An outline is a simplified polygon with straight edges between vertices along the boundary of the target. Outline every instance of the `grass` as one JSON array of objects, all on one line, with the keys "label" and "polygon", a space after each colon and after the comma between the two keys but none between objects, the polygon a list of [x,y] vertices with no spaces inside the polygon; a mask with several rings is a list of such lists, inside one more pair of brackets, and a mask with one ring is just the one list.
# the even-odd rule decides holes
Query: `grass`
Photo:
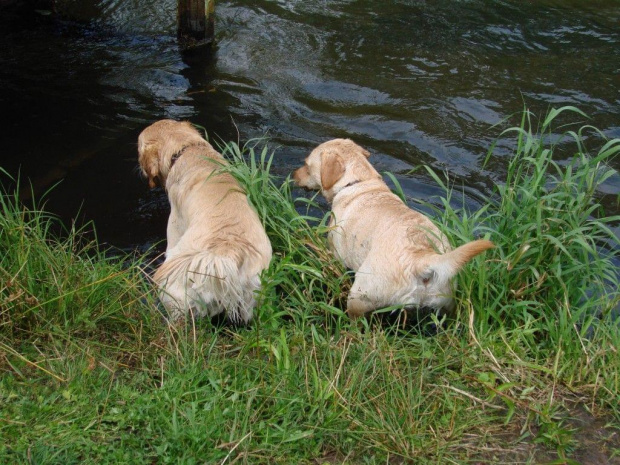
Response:
[{"label": "grass", "polygon": [[[297,212],[316,212],[311,199],[294,199],[288,179],[280,185],[269,173],[272,157],[268,150],[227,144],[224,150],[232,161],[231,172],[240,180],[264,222],[274,248],[274,261],[263,277],[264,285],[255,321],[247,328],[230,328],[202,320],[172,328],[162,319],[143,271],[145,264],[135,257],[111,258],[78,229],[55,235],[59,222],[39,209],[24,210],[13,194],[3,194],[0,208],[0,463],[310,463],[576,463],[593,450],[611,460],[618,455],[620,344],[618,313],[617,239],[608,226],[619,219],[605,215],[597,199],[597,185],[614,172],[604,164],[620,150],[620,140],[599,143],[600,149],[588,156],[585,133],[567,131],[575,156],[565,163],[553,160],[560,144],[550,131],[558,111],[534,129],[531,115],[526,111],[520,125],[505,132],[516,136],[515,152],[508,165],[506,183],[498,184],[478,211],[454,208],[458,194],[446,180],[429,171],[446,192],[435,218],[456,245],[481,234],[495,241],[497,248],[476,259],[458,276],[458,315],[431,337],[416,327],[388,326],[371,321],[353,324],[342,313],[350,278],[325,249],[326,218]],[[578,413],[603,422],[589,450],[578,427]]]}]

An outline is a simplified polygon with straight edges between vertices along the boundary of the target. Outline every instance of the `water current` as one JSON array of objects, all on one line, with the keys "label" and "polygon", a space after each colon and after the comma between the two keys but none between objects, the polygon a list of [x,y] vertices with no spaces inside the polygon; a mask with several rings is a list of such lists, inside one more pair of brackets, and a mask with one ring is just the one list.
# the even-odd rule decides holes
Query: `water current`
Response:
[{"label": "water current", "polygon": [[[410,171],[423,164],[448,175],[472,207],[503,178],[512,141],[501,140],[491,162],[483,168],[482,162],[507,117],[514,126],[524,105],[541,117],[549,108],[572,104],[591,116],[582,122],[595,125],[609,137],[620,137],[620,4],[616,1],[525,1],[445,0],[421,1],[320,0],[314,1],[241,0],[216,2],[216,44],[210,52],[186,54],[176,44],[176,2],[172,0],[109,0],[74,2],[58,0],[66,16],[55,20],[41,12],[17,16],[10,9],[0,10],[0,142],[0,166],[15,176],[19,171],[24,187],[30,179],[36,197],[48,191],[46,207],[66,220],[94,221],[100,240],[120,248],[145,248],[164,239],[168,207],[164,191],[149,191],[137,172],[136,137],[145,126],[160,118],[186,119],[205,127],[213,139],[242,141],[267,136],[275,152],[275,174],[284,177],[294,169],[317,143],[336,137],[350,137],[371,151],[376,168],[393,172],[409,197],[436,202],[441,192],[424,170]],[[620,180],[614,176],[603,185],[600,194],[610,214],[616,212]]]}]

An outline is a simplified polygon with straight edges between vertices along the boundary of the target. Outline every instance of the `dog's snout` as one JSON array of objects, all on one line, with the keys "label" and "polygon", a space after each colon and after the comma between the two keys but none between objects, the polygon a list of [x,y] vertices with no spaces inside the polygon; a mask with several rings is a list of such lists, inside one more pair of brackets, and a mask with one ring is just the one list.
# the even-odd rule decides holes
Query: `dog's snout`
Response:
[{"label": "dog's snout", "polygon": [[148,184],[151,189],[158,187],[161,187],[161,182],[159,178],[159,176],[153,176],[148,178]]},{"label": "dog's snout", "polygon": [[[293,176],[294,181],[298,184],[300,183],[303,178],[304,173],[307,177],[307,167],[303,166],[294,171]],[[305,169],[305,174],[304,172]]]},{"label": "dog's snout", "polygon": [[310,188],[312,187],[310,181],[310,174],[307,166],[304,165],[293,172],[293,179],[296,184],[301,187]]}]

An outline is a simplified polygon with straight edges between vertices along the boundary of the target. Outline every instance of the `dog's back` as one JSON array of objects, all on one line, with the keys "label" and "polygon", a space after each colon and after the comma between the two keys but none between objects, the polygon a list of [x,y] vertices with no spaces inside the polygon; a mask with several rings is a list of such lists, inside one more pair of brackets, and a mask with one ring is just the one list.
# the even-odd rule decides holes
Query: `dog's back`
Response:
[{"label": "dog's back", "polygon": [[446,237],[432,221],[421,213],[411,209],[392,192],[368,159],[370,153],[349,139],[335,139],[317,146],[306,159],[303,166],[296,170],[293,177],[299,186],[322,191],[326,199],[332,203],[332,228],[329,233],[330,246],[341,261],[356,274],[348,298],[347,311],[350,316],[357,317],[381,307],[399,305],[444,309],[454,307],[451,280],[466,262],[494,245],[488,240],[472,241],[452,251]]},{"label": "dog's back", "polygon": [[154,280],[158,286],[160,298],[171,318],[177,319],[193,312],[194,316],[214,315],[225,312],[230,321],[246,323],[251,319],[255,303],[255,293],[260,287],[260,273],[268,267],[272,254],[271,244],[256,212],[252,209],[242,188],[231,175],[221,171],[226,164],[224,158],[187,122],[162,120],[148,127],[140,133],[138,146],[140,167],[151,187],[161,186],[166,189],[171,207],[167,231],[166,261],[155,273]]}]

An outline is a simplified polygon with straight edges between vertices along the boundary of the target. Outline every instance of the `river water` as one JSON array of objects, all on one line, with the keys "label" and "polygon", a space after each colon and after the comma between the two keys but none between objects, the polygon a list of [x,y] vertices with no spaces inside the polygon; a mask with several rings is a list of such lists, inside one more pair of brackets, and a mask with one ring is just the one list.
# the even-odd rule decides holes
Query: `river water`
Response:
[{"label": "river water", "polygon": [[[168,207],[162,190],[149,191],[137,172],[136,137],[145,126],[160,118],[188,119],[205,127],[213,139],[245,141],[267,135],[275,152],[275,173],[285,177],[319,143],[333,137],[350,137],[371,151],[376,168],[394,172],[409,196],[427,200],[441,193],[422,169],[410,174],[410,169],[426,163],[465,189],[466,201],[474,207],[477,198],[503,179],[510,143],[500,142],[493,162],[481,169],[487,150],[501,130],[493,125],[514,114],[513,125],[525,105],[541,116],[552,106],[575,105],[592,117],[587,122],[600,128],[608,137],[620,137],[620,3],[615,0],[597,1],[541,0],[526,1],[441,0],[425,1],[318,0],[314,1],[241,0],[216,2],[216,45],[210,53],[182,54],[175,41],[176,0],[110,0],[73,2],[58,0],[69,19],[55,20],[38,12],[21,17],[0,9],[0,105],[2,112],[0,166],[15,175],[20,171],[23,185],[30,179],[37,198],[58,183],[47,196],[46,207],[67,220],[94,220],[100,240],[120,248],[143,248],[164,239]],[[602,199],[611,213],[616,212],[620,181],[615,176],[602,187]]]}]

